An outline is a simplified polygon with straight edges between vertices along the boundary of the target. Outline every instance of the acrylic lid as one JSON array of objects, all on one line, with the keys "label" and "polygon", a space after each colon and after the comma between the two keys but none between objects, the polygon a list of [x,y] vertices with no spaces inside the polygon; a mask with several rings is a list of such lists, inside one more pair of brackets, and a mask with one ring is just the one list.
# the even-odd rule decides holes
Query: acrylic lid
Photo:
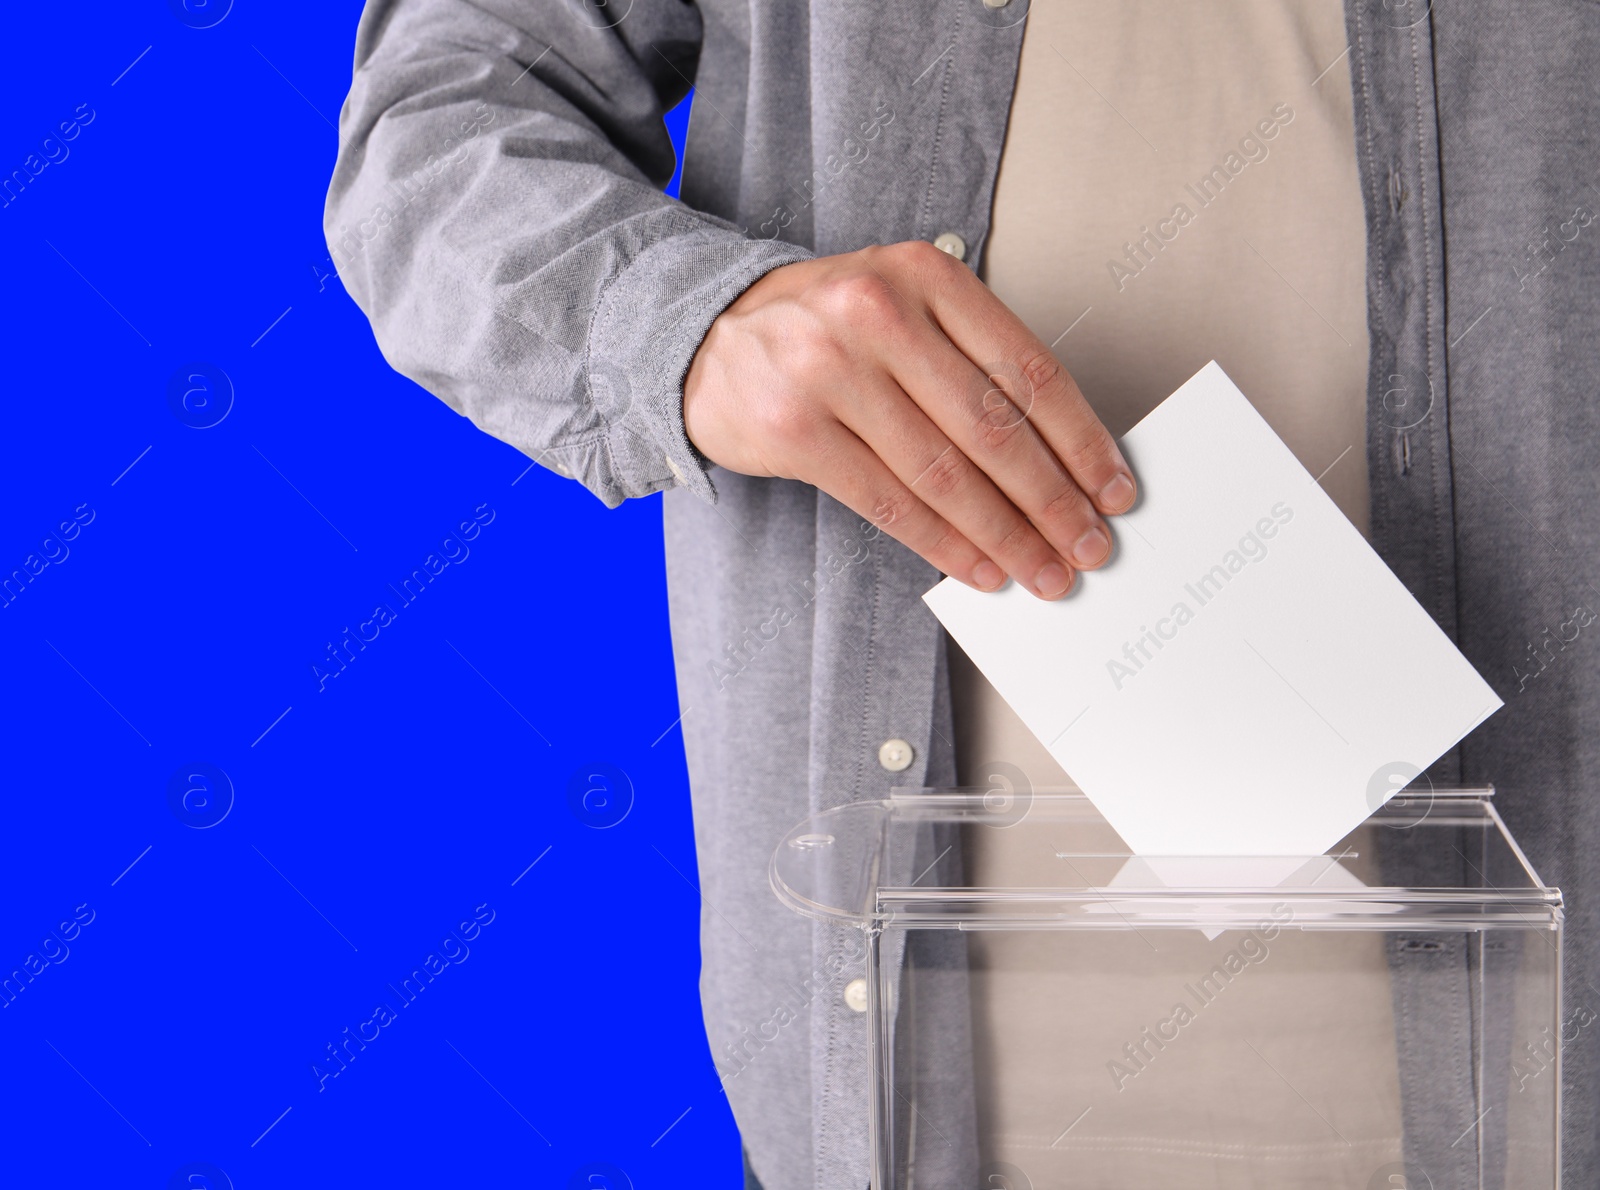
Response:
[{"label": "acrylic lid", "polygon": [[[1296,928],[1358,930],[1557,929],[1563,917],[1561,892],[1543,885],[1496,812],[1489,787],[1396,795],[1325,856],[1133,856],[1080,791],[1043,791],[1021,796],[989,790],[897,790],[883,800],[852,803],[816,814],[793,827],[771,856],[769,882],[780,900],[800,914],[836,924],[881,928],[1031,929],[1241,928],[1286,915]],[[983,885],[962,878],[958,859],[979,832],[1011,831],[1002,842],[1031,856]]]}]

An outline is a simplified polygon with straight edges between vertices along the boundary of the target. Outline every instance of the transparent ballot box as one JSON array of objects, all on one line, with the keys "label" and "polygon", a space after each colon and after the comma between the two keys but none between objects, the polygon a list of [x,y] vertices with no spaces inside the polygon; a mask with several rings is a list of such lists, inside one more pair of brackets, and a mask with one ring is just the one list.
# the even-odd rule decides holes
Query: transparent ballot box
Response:
[{"label": "transparent ballot box", "polygon": [[1545,1190],[1559,1185],[1561,1048],[1599,1020],[1585,1009],[1564,1017],[1561,1000],[1562,904],[1560,891],[1543,885],[1496,812],[1489,788],[1396,796],[1324,856],[1134,857],[1080,792],[998,797],[991,791],[913,791],[824,811],[793,828],[771,858],[771,886],[799,914],[866,934],[872,1190],[1299,1190]]}]

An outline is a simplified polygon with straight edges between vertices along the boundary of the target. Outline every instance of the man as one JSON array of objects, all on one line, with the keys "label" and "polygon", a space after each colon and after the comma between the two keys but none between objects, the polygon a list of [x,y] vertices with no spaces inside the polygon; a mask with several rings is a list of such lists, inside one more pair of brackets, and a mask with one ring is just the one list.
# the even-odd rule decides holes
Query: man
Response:
[{"label": "man", "polygon": [[[1138,488],[1112,437],[1214,355],[1509,705],[1433,770],[1439,781],[1485,781],[1543,877],[1568,895],[1567,1002],[1600,999],[1595,943],[1599,673],[1583,628],[1600,593],[1595,249],[1600,116],[1587,78],[1600,42],[1600,4],[1580,0],[1253,0],[1203,6],[968,0],[889,4],[511,0],[371,0],[363,17],[326,224],[340,272],[392,364],[495,434],[613,503],[662,489],[680,696],[705,900],[703,996],[708,1033],[755,1172],[768,1189],[859,1187],[867,1177],[865,1018],[855,1008],[862,952],[846,932],[809,924],[775,904],[764,879],[770,845],[805,813],[906,785],[947,785],[993,758],[1022,764],[1037,783],[1063,777],[947,641],[919,599],[943,571],[984,590],[1010,580],[1055,599],[1114,557],[1115,522]],[[1457,1142],[1476,1114],[1470,1071],[1406,1089],[1405,1151],[1439,1186],[1478,1184],[1484,1146]],[[1572,1185],[1600,1176],[1600,1053],[1579,1041],[1566,1052],[1566,1173]],[[658,192],[674,164],[660,116],[695,85],[680,204]],[[974,1181],[973,1129],[949,1125],[954,1140],[923,1166],[933,1186]],[[983,1002],[920,1005],[959,1049],[960,1020],[983,1020]],[[752,1035],[798,987],[813,988],[796,1023]],[[970,1113],[956,1091],[922,1108],[947,1122]],[[1390,962],[1454,964],[1467,979],[1465,953],[1390,956]]]}]

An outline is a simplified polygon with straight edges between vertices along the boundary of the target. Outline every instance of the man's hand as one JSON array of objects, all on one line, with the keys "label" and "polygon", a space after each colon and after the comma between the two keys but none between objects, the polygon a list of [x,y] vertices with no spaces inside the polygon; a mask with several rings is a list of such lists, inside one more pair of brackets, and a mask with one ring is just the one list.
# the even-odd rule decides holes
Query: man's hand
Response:
[{"label": "man's hand", "polygon": [[1040,598],[1057,599],[1071,589],[1077,570],[1093,569],[1110,557],[1112,541],[1101,515],[1125,511],[1135,500],[1135,484],[1120,451],[1055,356],[963,264],[925,242],[913,241],[782,266],[759,279],[715,320],[686,374],[683,409],[689,438],[707,459],[734,472],[809,482],[885,530],[942,571],[983,591],[1000,587],[1008,574]]}]

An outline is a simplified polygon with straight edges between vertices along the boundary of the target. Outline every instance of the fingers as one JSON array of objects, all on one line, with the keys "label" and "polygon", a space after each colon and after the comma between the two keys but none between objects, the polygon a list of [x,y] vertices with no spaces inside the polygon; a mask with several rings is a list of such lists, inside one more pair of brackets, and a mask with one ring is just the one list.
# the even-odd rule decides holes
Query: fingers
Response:
[{"label": "fingers", "polygon": [[1134,503],[1138,493],[1132,473],[1115,442],[1064,367],[1049,350],[1035,340],[1039,353],[1024,360],[1019,370],[1027,391],[1033,394],[1030,422],[1102,514],[1126,512]]},{"label": "fingers", "polygon": [[952,344],[970,360],[1007,380],[1018,390],[1007,395],[1100,513],[1111,514],[1126,511],[1136,499],[1136,483],[1113,438],[1101,423],[1066,370],[1052,353],[969,269],[947,257],[943,264],[932,257],[945,255],[934,248],[931,255],[922,254],[929,279],[925,293],[931,315]]},{"label": "fingers", "polygon": [[992,591],[1004,584],[1006,573],[982,550],[913,493],[866,443],[838,422],[817,433],[811,461],[797,477],[822,489],[923,557],[942,572],[982,591]]},{"label": "fingers", "polygon": [[1093,569],[1105,563],[1112,553],[1112,538],[1100,515],[1061,460],[1032,425],[1025,405],[1011,398],[1017,386],[998,373],[986,376],[936,331],[925,326],[907,328],[908,337],[925,340],[893,356],[892,370],[907,392],[945,434],[1028,519],[1056,553],[1075,569]]},{"label": "fingers", "polygon": [[[910,494],[1039,598],[1057,599],[1072,588],[1075,568],[980,467],[927,416],[909,396],[885,377],[879,384],[860,387],[836,412],[846,427],[880,459]],[[1064,485],[1082,499],[1069,479]]]},{"label": "fingers", "polygon": [[[1004,362],[992,376],[975,367],[920,307],[919,288],[940,286],[913,273],[900,279],[905,289],[895,291],[899,309],[880,312],[870,329],[886,369],[957,450],[991,480],[992,484],[955,483],[957,499],[992,487],[1025,515],[1054,553],[1071,569],[1092,569],[1105,563],[1112,553],[1112,538],[1094,505],[1028,417],[1031,403],[1018,391],[1026,388],[1018,374],[1007,380]],[[989,523],[1017,536],[1025,567],[1019,570],[997,551],[997,541],[976,534],[973,539],[1025,584],[1048,590],[1049,581],[1036,582],[1034,536],[1011,526],[1015,513],[996,522],[991,508]],[[877,447],[883,427],[854,426],[865,440]],[[973,535],[960,516],[937,501],[931,501],[954,525]],[[929,461],[940,453],[918,442],[913,456]],[[1090,413],[1092,427],[1109,443],[1109,438]]]},{"label": "fingers", "polygon": [[1092,569],[1109,559],[1113,543],[1102,516],[1130,508],[1136,496],[1132,476],[1111,438],[1054,356],[964,266],[926,244],[908,243],[784,266],[754,285],[715,321],[684,381],[685,432],[715,461],[744,473],[801,479],[831,494],[950,575],[983,591],[998,588],[1008,573],[1039,598],[1056,598],[1072,589],[1077,569]]}]

